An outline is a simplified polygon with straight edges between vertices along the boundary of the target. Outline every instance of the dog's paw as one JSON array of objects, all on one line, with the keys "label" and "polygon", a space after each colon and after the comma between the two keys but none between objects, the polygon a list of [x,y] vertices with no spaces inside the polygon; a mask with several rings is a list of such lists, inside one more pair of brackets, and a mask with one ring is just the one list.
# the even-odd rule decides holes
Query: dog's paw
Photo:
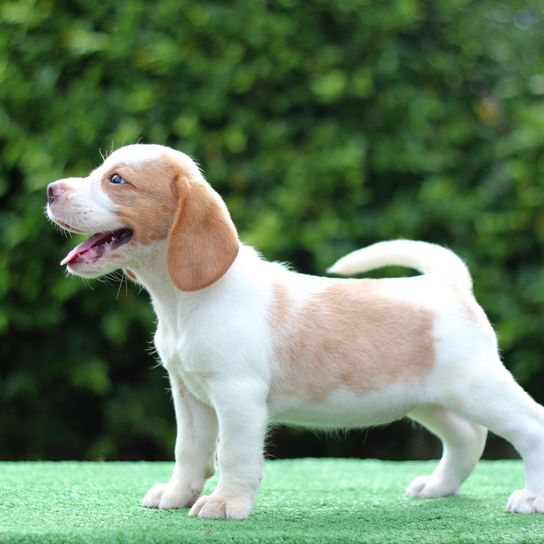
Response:
[{"label": "dog's paw", "polygon": [[537,494],[526,489],[517,490],[512,493],[507,503],[506,508],[507,512],[526,514],[535,513],[544,513],[544,493]]},{"label": "dog's paw", "polygon": [[194,504],[200,493],[200,489],[192,489],[188,486],[174,485],[170,483],[159,483],[151,487],[145,496],[142,501],[142,506],[151,508],[170,509],[190,507]]},{"label": "dog's paw", "polygon": [[253,505],[253,499],[246,496],[242,496],[231,498],[226,498],[213,494],[209,496],[203,496],[199,498],[190,510],[189,515],[207,519],[235,519],[239,520],[247,518],[251,513]]},{"label": "dog's paw", "polygon": [[405,493],[407,497],[429,498],[429,499],[443,497],[453,495],[457,493],[457,487],[437,479],[431,475],[429,476],[420,476],[415,478],[407,488]]}]

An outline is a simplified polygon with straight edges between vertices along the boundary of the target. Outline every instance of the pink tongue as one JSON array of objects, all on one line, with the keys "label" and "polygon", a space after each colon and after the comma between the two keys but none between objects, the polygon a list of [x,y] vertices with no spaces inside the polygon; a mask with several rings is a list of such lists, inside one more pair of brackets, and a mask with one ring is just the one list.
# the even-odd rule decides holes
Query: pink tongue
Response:
[{"label": "pink tongue", "polygon": [[69,252],[60,263],[61,266],[68,264],[87,251],[97,243],[100,239],[104,238],[107,233],[97,233],[90,238],[78,245]]}]

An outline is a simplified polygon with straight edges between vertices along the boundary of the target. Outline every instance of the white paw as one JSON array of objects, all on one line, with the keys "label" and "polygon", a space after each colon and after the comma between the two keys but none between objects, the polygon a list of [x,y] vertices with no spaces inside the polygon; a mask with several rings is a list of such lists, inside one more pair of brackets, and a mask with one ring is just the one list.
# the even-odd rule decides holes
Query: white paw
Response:
[{"label": "white paw", "polygon": [[201,518],[214,519],[219,519],[223,518],[232,519],[245,519],[250,515],[253,505],[253,500],[251,497],[243,496],[232,498],[226,498],[211,494],[213,495],[200,497],[191,509],[189,513],[190,516],[197,516]]},{"label": "white paw", "polygon": [[535,513],[544,513],[544,493],[537,494],[526,489],[517,490],[512,493],[507,503],[506,508],[507,512],[526,514]]},{"label": "white paw", "polygon": [[170,483],[160,483],[152,486],[142,500],[142,506],[151,508],[170,509],[189,507],[194,504],[200,493],[200,489],[192,488],[188,486],[178,485],[177,486]]},{"label": "white paw", "polygon": [[429,476],[420,476],[415,478],[407,488],[405,493],[407,497],[432,498],[438,498],[453,495],[457,493],[457,487],[447,482],[442,482],[431,475]]}]

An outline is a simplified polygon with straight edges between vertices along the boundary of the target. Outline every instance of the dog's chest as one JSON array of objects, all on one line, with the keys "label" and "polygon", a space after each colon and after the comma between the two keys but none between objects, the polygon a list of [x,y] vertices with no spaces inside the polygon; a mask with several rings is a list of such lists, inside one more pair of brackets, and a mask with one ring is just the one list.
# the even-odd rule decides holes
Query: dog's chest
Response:
[{"label": "dog's chest", "polygon": [[169,372],[182,380],[193,395],[206,404],[210,404],[210,400],[206,378],[207,373],[205,362],[207,356],[205,344],[199,341],[197,337],[189,331],[185,332],[176,332],[159,324],[155,337],[155,344],[161,363]]}]

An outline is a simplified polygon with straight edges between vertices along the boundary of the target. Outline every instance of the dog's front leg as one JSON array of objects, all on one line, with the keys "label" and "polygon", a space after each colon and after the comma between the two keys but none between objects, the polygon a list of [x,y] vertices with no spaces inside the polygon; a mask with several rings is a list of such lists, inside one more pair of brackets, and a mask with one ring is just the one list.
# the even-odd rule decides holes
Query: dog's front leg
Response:
[{"label": "dog's front leg", "polygon": [[218,462],[221,474],[218,486],[210,496],[202,496],[188,513],[203,518],[219,518],[242,519],[247,518],[251,512],[262,473],[264,440],[267,421],[267,411],[266,404],[267,388],[262,382],[255,380],[232,383],[213,383],[212,400],[218,417],[219,429]]},{"label": "dog's front leg", "polygon": [[215,413],[212,408],[204,404],[191,394],[181,380],[170,372],[170,380],[177,424],[177,435],[175,449],[175,466],[170,482],[153,485],[142,501],[143,506],[165,509],[180,508],[192,506],[200,495],[206,479],[213,474],[214,455],[217,437],[217,421]]}]

